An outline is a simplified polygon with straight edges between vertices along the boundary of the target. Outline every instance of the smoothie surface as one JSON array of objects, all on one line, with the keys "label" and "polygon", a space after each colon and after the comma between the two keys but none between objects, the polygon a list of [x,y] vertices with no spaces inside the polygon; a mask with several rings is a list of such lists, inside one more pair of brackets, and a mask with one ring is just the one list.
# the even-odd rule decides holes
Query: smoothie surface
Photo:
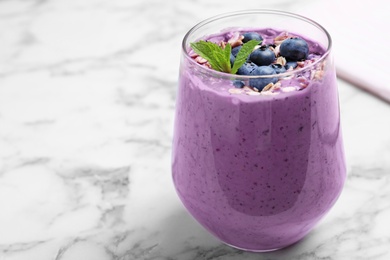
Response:
[{"label": "smoothie surface", "polygon": [[[203,42],[212,43],[224,50],[228,44],[231,48],[230,61],[230,66],[234,67],[233,65],[242,50],[249,40],[257,39],[260,43],[254,47],[251,52],[247,53],[246,60],[239,68],[237,72],[226,72],[237,78],[233,79],[224,86],[217,87],[232,94],[244,94],[253,96],[262,95],[271,95],[302,90],[308,86],[310,81],[321,79],[323,76],[326,64],[322,59],[326,52],[326,48],[315,42],[300,35],[284,31],[267,28],[259,29],[234,29],[230,28],[216,34],[206,36],[196,42]],[[202,66],[207,70],[218,70],[214,65],[207,60],[214,59],[213,53],[206,55],[193,48],[188,48],[188,55],[197,63]],[[208,84],[213,88],[216,84]]]}]

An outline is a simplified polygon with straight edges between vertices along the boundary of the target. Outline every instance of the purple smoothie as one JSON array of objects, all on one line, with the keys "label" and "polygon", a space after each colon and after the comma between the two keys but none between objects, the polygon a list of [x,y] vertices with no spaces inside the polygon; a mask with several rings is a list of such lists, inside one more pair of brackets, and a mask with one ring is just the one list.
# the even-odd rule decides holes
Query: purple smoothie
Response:
[{"label": "purple smoothie", "polygon": [[[303,238],[334,204],[342,189],[346,174],[341,132],[336,79],[331,59],[326,57],[322,60],[325,65],[320,79],[310,77],[311,69],[300,72],[306,79],[304,88],[290,92],[277,91],[276,95],[257,95],[233,94],[227,90],[232,89],[232,80],[225,77],[210,76],[213,72],[193,62],[188,56],[183,55],[176,107],[175,130],[173,148],[173,179],[179,196],[190,213],[209,231],[224,242],[235,247],[255,251],[264,251],[278,249],[294,243]],[[298,86],[302,81],[301,77],[282,80],[282,87]],[[259,31],[267,42],[281,32],[263,29]],[[311,53],[324,54],[325,49],[309,39]],[[215,41],[227,35],[212,36]]]}]

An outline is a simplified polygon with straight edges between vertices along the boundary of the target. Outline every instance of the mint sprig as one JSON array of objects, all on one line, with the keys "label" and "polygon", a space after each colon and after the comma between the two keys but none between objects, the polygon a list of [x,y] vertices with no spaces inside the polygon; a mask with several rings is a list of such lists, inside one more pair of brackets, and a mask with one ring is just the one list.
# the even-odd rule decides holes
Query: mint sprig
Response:
[{"label": "mint sprig", "polygon": [[262,42],[255,40],[251,40],[243,44],[235,59],[233,66],[231,66],[230,62],[231,46],[228,42],[224,48],[223,48],[217,44],[212,42],[202,40],[197,42],[190,44],[192,49],[200,56],[208,61],[212,69],[217,71],[229,73],[236,74],[237,70],[246,62],[247,58],[251,53],[256,45],[260,44]]},{"label": "mint sprig", "polygon": [[198,41],[200,42],[191,43],[191,46],[194,51],[203,58],[207,60],[210,64],[213,69],[218,71],[230,73],[231,72],[230,59],[231,47],[228,43],[224,49],[217,44],[212,42],[204,41]]}]

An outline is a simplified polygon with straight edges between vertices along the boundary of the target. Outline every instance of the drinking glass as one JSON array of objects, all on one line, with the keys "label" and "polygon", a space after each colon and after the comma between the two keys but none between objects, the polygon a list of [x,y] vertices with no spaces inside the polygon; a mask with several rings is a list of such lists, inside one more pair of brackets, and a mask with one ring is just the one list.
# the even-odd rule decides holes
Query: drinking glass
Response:
[{"label": "drinking glass", "polygon": [[[346,176],[346,168],[341,130],[337,83],[332,56],[332,44],[330,35],[322,26],[311,20],[296,14],[273,10],[250,10],[219,15],[201,22],[192,28],[183,38],[178,90],[176,103],[172,159],[172,171],[175,188],[182,202],[192,216],[213,235],[230,246],[244,250],[262,252],[275,250],[291,245],[304,237],[332,207],[341,193]],[[252,79],[266,78],[270,76],[241,76],[216,71],[198,63],[191,57],[190,43],[232,28],[245,29],[269,28],[288,32],[305,37],[323,46],[325,53],[320,59],[302,68],[272,76],[282,78],[307,79],[308,85],[298,91],[284,92],[273,95],[254,95],[236,94],[232,83],[236,80],[247,82]]]}]

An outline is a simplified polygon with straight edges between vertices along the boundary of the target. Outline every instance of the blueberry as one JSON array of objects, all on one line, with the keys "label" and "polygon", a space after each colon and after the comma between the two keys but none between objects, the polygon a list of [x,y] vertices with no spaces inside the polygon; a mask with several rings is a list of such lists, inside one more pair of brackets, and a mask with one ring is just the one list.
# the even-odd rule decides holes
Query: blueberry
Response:
[{"label": "blueberry", "polygon": [[241,75],[249,75],[256,69],[257,69],[258,66],[256,64],[249,62],[244,63],[239,69],[238,69],[236,74]]},{"label": "blueberry", "polygon": [[233,83],[233,85],[237,88],[243,88],[245,85],[246,84],[242,81],[238,80],[234,80]]},{"label": "blueberry", "polygon": [[232,48],[231,53],[234,57],[236,57],[239,51],[242,47],[242,45],[239,45],[239,46]]},{"label": "blueberry", "polygon": [[261,46],[261,47],[257,49],[250,54],[249,59],[254,63],[258,65],[258,66],[269,65],[275,60],[275,54],[269,47],[265,46]]},{"label": "blueberry", "polygon": [[285,66],[286,70],[291,69],[289,68],[295,69],[297,66],[298,65],[296,61],[287,61]]},{"label": "blueberry", "polygon": [[304,40],[300,38],[290,38],[283,41],[280,46],[280,54],[286,58],[288,60],[292,61],[296,61],[305,60],[307,57],[309,52],[309,48],[307,42]]},{"label": "blueberry", "polygon": [[243,33],[244,38],[243,38],[242,42],[245,43],[251,40],[255,40],[262,41],[263,39],[261,35],[255,32],[245,32],[247,33]]},{"label": "blueberry", "polygon": [[230,56],[230,63],[232,67],[234,63],[236,57],[231,53]]},{"label": "blueberry", "polygon": [[269,65],[275,70],[276,74],[278,74],[286,72],[286,68],[280,64],[271,64],[273,65]]},{"label": "blueberry", "polygon": [[[274,77],[270,78],[257,78],[249,79],[249,85],[254,88],[258,89],[260,91],[267,85],[270,83],[276,83],[278,80],[278,78]],[[276,73],[275,69],[271,66],[260,66],[254,70],[251,75],[272,75],[276,74]]]}]

